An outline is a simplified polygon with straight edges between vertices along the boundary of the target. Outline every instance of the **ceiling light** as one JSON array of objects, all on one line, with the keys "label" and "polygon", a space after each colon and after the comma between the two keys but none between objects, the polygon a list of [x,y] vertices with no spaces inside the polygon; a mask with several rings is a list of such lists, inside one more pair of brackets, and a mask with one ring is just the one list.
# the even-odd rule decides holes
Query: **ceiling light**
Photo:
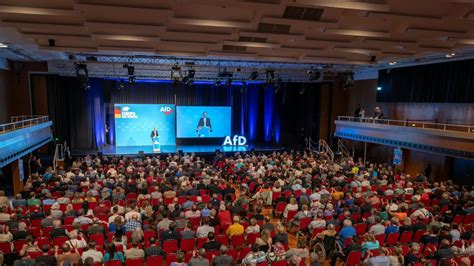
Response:
[{"label": "ceiling light", "polygon": [[0,43],[0,48],[8,48],[8,45],[3,43]]},{"label": "ceiling light", "polygon": [[445,55],[445,57],[450,58],[456,55],[456,53],[452,52],[453,53],[449,53]]},{"label": "ceiling light", "polygon": [[389,65],[395,65],[398,63],[395,61],[391,61],[393,62],[389,62]]},{"label": "ceiling light", "polygon": [[383,88],[379,86],[378,88],[377,86],[377,91],[381,91],[382,89]]}]

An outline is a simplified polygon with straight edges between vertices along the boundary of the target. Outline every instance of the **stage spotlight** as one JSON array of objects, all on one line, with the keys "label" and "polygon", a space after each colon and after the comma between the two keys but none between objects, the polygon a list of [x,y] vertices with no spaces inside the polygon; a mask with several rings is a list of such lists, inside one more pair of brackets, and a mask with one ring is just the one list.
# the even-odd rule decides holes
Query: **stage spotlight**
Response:
[{"label": "stage spotlight", "polygon": [[266,83],[268,84],[272,84],[274,80],[275,76],[274,74],[275,70],[273,69],[267,69],[265,73],[266,75]]},{"label": "stage spotlight", "polygon": [[129,84],[134,84],[135,80],[135,69],[133,65],[125,64],[123,65],[124,66],[122,67],[127,69],[128,81]]},{"label": "stage spotlight", "polygon": [[397,64],[397,61],[393,61],[388,63],[390,64],[388,65],[391,65],[392,66]]},{"label": "stage spotlight", "polygon": [[187,74],[183,79],[183,83],[187,85],[192,85],[194,82],[195,70],[193,69],[189,69]]},{"label": "stage spotlight", "polygon": [[220,81],[219,79],[215,81],[214,84],[216,87],[220,87],[222,83],[221,80]]},{"label": "stage spotlight", "polygon": [[305,92],[305,88],[306,87],[302,86],[299,92],[300,95],[303,95]]},{"label": "stage spotlight", "polygon": [[378,86],[380,87],[377,87],[377,91],[382,91],[382,87]]},{"label": "stage spotlight", "polygon": [[259,75],[257,71],[255,69],[250,75],[249,79],[251,80],[255,80],[257,79]]},{"label": "stage spotlight", "polygon": [[176,64],[173,67],[172,65],[171,72],[171,79],[176,81],[176,80],[178,81],[182,79],[182,76],[181,67]]},{"label": "stage spotlight", "polygon": [[317,71],[315,71],[312,69],[311,69],[307,71],[307,73],[309,76],[309,81],[315,81],[320,79],[321,77],[321,72]]},{"label": "stage spotlight", "polygon": [[76,63],[75,67],[76,69],[76,77],[80,82],[83,89],[86,90],[90,88],[88,77],[88,72],[87,65],[83,63]]},{"label": "stage spotlight", "polygon": [[447,54],[446,53],[445,57],[450,58],[456,55],[456,53],[452,52]]},{"label": "stage spotlight", "polygon": [[121,78],[119,81],[118,79],[117,86],[117,90],[120,90],[125,88],[125,83]]}]

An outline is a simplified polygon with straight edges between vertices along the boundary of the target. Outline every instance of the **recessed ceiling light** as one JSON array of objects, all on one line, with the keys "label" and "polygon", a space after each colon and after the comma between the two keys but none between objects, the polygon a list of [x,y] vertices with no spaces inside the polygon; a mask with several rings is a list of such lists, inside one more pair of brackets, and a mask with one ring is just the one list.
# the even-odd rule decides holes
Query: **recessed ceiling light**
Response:
[{"label": "recessed ceiling light", "polygon": [[389,62],[389,65],[394,65],[398,63],[395,61],[391,61],[393,62]]},{"label": "recessed ceiling light", "polygon": [[449,53],[444,56],[448,58],[455,56],[456,54],[453,52],[454,53]]}]

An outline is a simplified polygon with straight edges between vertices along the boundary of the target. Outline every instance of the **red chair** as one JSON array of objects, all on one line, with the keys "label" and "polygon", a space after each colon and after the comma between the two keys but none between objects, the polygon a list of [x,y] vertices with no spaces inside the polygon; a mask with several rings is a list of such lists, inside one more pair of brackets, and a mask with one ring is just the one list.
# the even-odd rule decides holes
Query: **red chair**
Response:
[{"label": "red chair", "polygon": [[41,229],[39,228],[34,227],[30,227],[29,230],[30,233],[36,238],[42,237],[41,236]]},{"label": "red chair", "polygon": [[266,262],[261,262],[256,265],[258,266],[269,266],[269,263],[265,261]]},{"label": "red chair", "polygon": [[152,238],[156,238],[156,231],[152,230],[147,230],[145,231],[144,232],[144,237],[145,241],[147,241],[151,238],[154,237]]},{"label": "red chair", "polygon": [[54,246],[56,246],[61,247],[68,239],[69,238],[62,236],[64,237],[57,237],[52,240],[54,241],[52,241]]},{"label": "red chair", "polygon": [[37,251],[39,252],[28,252],[27,254],[31,259],[35,259],[43,254],[41,253],[43,252]]},{"label": "red chair", "polygon": [[474,214],[467,214],[464,218],[462,223],[465,224],[471,224],[474,220]]},{"label": "red chair", "polygon": [[284,202],[279,202],[276,206],[274,212],[274,216],[280,216],[283,212],[286,207],[287,204]]},{"label": "red chair", "polygon": [[297,210],[289,210],[287,214],[287,221],[292,221],[298,212]]},{"label": "red chair", "polygon": [[238,257],[240,261],[241,260],[251,251],[251,248],[249,247],[244,247],[240,252]]},{"label": "red chair", "polygon": [[184,252],[191,251],[193,251],[195,246],[195,239],[193,238],[189,239],[182,239],[180,245],[180,250]]},{"label": "red chair", "polygon": [[261,235],[258,233],[251,233],[247,235],[247,239],[246,241],[247,245],[251,245],[255,243],[257,238]]},{"label": "red chair", "polygon": [[357,235],[361,236],[365,234],[367,230],[367,224],[363,223],[358,223],[360,224],[355,224],[354,227],[356,231]]},{"label": "red chair", "polygon": [[34,227],[39,228],[41,227],[41,224],[42,220],[38,219],[35,219],[31,220],[31,222],[30,227]]},{"label": "red chair", "polygon": [[11,243],[7,242],[0,242],[0,252],[4,254],[8,254],[12,252],[11,245]]},{"label": "red chair", "polygon": [[233,261],[237,261],[238,257],[237,250],[232,248],[233,249],[229,249],[227,253],[227,255],[231,256],[233,259]]},{"label": "red chair", "polygon": [[281,261],[276,261],[272,262],[272,264],[270,265],[275,266],[287,266],[287,261],[285,260],[279,260]]},{"label": "red chair", "polygon": [[112,261],[108,261],[103,265],[106,266],[122,266],[122,262],[118,260],[110,260]]},{"label": "red chair", "polygon": [[146,258],[145,266],[159,266],[163,265],[163,257],[161,256],[150,256]]},{"label": "red chair", "polygon": [[42,246],[50,243],[50,239],[46,237],[39,237],[35,239],[37,241],[37,245],[38,247],[42,247]]},{"label": "red chair", "polygon": [[400,237],[400,241],[403,245],[404,243],[408,244],[412,242],[413,234],[413,232],[411,231],[406,231],[402,233]]},{"label": "red chair", "polygon": [[50,237],[50,233],[53,229],[52,225],[51,227],[44,227],[40,230],[42,231],[42,236],[45,237]]},{"label": "red chair", "polygon": [[167,266],[171,265],[172,262],[176,262],[176,257],[177,257],[175,253],[171,253],[173,254],[167,254],[166,259],[166,264]]},{"label": "red chair", "polygon": [[137,258],[135,259],[128,259],[125,261],[125,265],[128,266],[142,266],[143,264],[143,259],[141,258]]},{"label": "red chair", "polygon": [[397,233],[391,233],[387,235],[386,244],[387,245],[395,245],[397,242],[399,238],[400,234],[401,233],[395,232]]},{"label": "red chair", "polygon": [[385,234],[381,234],[379,235],[375,235],[375,239],[378,241],[380,246],[384,246],[385,240],[386,235]]},{"label": "red chair", "polygon": [[348,256],[346,261],[346,265],[350,266],[354,265],[359,265],[361,262],[361,255],[362,257],[361,251],[351,251]]},{"label": "red chair", "polygon": [[239,247],[240,247],[244,246],[245,242],[245,238],[244,235],[235,235],[231,237],[231,245],[236,248]]},{"label": "red chair", "polygon": [[308,231],[307,228],[310,223],[311,223],[312,219],[311,217],[306,217],[302,218],[299,222],[298,235],[300,231],[301,232],[306,232]]},{"label": "red chair", "polygon": [[103,234],[91,234],[93,235],[89,235],[90,240],[95,240],[97,245],[100,246],[104,245],[105,243],[105,239]]},{"label": "red chair", "polygon": [[23,247],[25,245],[26,241],[22,239],[23,240],[17,240],[13,241],[14,250],[15,252],[19,252]]},{"label": "red chair", "polygon": [[425,234],[426,230],[417,230],[414,234],[413,238],[413,242],[419,243],[422,236]]},{"label": "red chair", "polygon": [[178,241],[176,240],[165,240],[163,244],[163,251],[169,254],[170,253],[176,253],[178,250]]},{"label": "red chair", "polygon": [[205,243],[209,240],[208,239],[207,237],[203,238],[198,238],[197,241],[197,248],[202,248],[204,243]]},{"label": "red chair", "polygon": [[272,201],[274,201],[280,197],[281,196],[281,192],[273,192],[272,195]]}]

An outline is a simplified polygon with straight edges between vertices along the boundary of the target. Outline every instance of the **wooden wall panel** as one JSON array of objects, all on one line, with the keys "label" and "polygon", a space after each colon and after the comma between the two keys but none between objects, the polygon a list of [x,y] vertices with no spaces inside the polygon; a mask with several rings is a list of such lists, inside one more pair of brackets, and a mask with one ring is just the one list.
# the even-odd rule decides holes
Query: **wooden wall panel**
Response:
[{"label": "wooden wall panel", "polygon": [[10,121],[10,113],[11,103],[10,98],[12,87],[12,74],[10,71],[4,70],[0,70],[0,124],[6,123]]},{"label": "wooden wall panel", "polygon": [[47,102],[48,104],[47,95],[47,77],[43,75],[31,75],[31,84],[32,96],[33,114],[36,115],[47,115],[48,113],[48,107]]}]

